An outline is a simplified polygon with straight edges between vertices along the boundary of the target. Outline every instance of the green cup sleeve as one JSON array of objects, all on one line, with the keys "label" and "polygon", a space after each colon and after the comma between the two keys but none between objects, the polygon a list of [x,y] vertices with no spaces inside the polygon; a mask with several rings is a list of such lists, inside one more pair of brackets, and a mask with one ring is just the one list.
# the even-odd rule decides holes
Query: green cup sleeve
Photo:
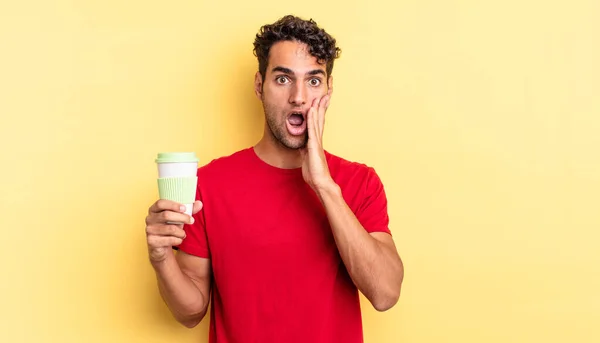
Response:
[{"label": "green cup sleeve", "polygon": [[183,204],[189,204],[194,202],[196,196],[197,176],[192,177],[180,177],[158,178],[159,198],[174,201]]}]

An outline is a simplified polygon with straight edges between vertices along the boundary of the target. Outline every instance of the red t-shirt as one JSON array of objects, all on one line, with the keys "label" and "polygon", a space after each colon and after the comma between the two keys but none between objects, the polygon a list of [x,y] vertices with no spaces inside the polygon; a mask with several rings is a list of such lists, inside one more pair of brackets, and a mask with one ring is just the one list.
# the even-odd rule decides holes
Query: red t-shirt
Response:
[{"label": "red t-shirt", "polygon": [[[232,155],[214,160],[198,170],[198,185],[197,198],[204,203],[203,210],[195,215],[195,223],[185,227],[187,237],[178,248],[190,254],[211,259],[213,274],[209,343],[267,342],[301,343],[357,343],[363,340],[359,295],[339,255],[325,211],[317,196],[303,179],[301,169],[280,169],[267,164],[256,155],[253,148],[247,148]],[[367,232],[389,232],[388,226],[387,201],[382,183],[373,169],[362,164],[351,162],[325,152],[331,175],[342,191],[343,197]]]}]

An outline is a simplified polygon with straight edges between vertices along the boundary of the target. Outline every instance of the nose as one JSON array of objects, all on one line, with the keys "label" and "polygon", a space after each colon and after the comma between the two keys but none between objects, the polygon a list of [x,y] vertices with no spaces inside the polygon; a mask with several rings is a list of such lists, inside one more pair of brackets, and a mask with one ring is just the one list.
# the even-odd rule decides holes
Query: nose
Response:
[{"label": "nose", "polygon": [[306,104],[307,90],[305,89],[305,85],[301,82],[299,82],[294,84],[294,85],[291,89],[289,100],[290,104],[292,104],[296,106],[301,106],[305,104]]}]

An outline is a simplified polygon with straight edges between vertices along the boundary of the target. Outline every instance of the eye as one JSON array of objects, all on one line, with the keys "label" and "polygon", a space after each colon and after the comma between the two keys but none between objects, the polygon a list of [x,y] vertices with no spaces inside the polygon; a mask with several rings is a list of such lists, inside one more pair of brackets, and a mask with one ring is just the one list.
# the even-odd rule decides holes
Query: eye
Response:
[{"label": "eye", "polygon": [[277,77],[276,78],[276,82],[279,84],[285,84],[290,80],[285,76],[279,76]]},{"label": "eye", "polygon": [[321,80],[317,78],[312,78],[314,79],[310,79],[309,82],[310,85],[315,87],[320,85],[321,84]]}]

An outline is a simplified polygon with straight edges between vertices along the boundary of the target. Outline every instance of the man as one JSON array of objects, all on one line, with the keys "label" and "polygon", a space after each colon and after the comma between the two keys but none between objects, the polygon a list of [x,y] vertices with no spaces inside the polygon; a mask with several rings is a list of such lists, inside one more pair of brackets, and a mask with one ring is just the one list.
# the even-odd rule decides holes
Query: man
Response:
[{"label": "man", "polygon": [[263,26],[253,45],[260,67],[255,77],[255,92],[263,105],[266,120],[262,139],[254,146],[212,161],[198,170],[199,183],[193,217],[184,214],[180,204],[159,200],[150,207],[146,223],[149,257],[156,274],[161,295],[176,319],[187,327],[195,327],[203,318],[211,301],[209,342],[283,342],[288,343],[363,342],[359,289],[377,310],[384,311],[395,305],[399,297],[403,274],[403,266],[388,228],[387,200],[380,180],[372,168],[348,161],[324,151],[322,141],[325,116],[333,91],[332,67],[340,52],[334,39],[313,22],[288,15],[273,24]]}]

